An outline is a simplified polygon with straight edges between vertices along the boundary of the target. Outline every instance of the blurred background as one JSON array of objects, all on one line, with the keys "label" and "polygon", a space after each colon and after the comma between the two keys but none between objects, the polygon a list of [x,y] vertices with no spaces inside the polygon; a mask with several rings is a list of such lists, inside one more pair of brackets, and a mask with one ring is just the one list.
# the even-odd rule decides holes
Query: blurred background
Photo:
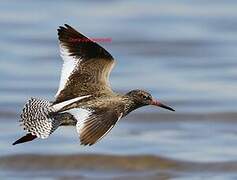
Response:
[{"label": "blurred background", "polygon": [[[237,0],[152,0],[148,1],[138,0],[122,1],[112,0],[93,1],[59,0],[43,1],[23,0],[1,0],[0,5],[0,144],[0,179],[132,179],[237,179],[237,114],[236,109],[237,93]],[[88,147],[80,146],[78,136],[74,127],[60,128],[46,140],[36,140],[30,143],[15,146],[11,145],[16,139],[25,134],[18,122],[23,105],[31,97],[39,97],[53,100],[58,87],[62,62],[59,54],[56,28],[66,23],[92,38],[112,38],[111,42],[99,43],[104,47],[117,59],[117,65],[111,76],[111,84],[115,91],[124,93],[137,88],[145,89],[167,104],[176,109],[175,113],[153,107],[141,108],[120,121],[110,134],[94,146]]]}]

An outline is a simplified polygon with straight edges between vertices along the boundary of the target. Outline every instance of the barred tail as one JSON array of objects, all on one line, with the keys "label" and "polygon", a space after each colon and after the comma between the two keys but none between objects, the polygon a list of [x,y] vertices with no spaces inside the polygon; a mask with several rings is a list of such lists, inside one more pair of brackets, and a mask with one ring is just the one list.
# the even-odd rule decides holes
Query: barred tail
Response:
[{"label": "barred tail", "polygon": [[53,118],[50,114],[50,113],[54,112],[52,107],[51,109],[50,105],[51,105],[49,101],[40,99],[32,98],[25,104],[25,105],[22,112],[20,121],[22,126],[24,127],[24,130],[26,130],[32,135],[42,139],[46,138],[51,134],[59,127],[61,123],[56,119]]}]

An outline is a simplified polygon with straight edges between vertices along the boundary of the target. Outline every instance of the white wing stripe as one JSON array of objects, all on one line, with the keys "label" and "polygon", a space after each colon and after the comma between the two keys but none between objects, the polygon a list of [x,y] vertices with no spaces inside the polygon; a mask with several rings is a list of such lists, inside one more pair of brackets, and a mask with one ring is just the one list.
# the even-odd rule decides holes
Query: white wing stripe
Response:
[{"label": "white wing stripe", "polygon": [[81,132],[81,130],[84,126],[84,124],[88,117],[91,115],[92,111],[86,110],[88,109],[78,108],[73,108],[75,109],[71,109],[67,111],[68,113],[72,114],[77,121],[76,128],[76,129],[79,135]]},{"label": "white wing stripe", "polygon": [[92,96],[90,95],[85,95],[87,96],[83,96],[75,98],[65,101],[62,102],[54,105],[52,107],[55,112],[61,109],[67,105],[71,104],[72,103],[83,99]]},{"label": "white wing stripe", "polygon": [[81,60],[76,58],[72,56],[71,57],[67,49],[60,44],[60,55],[62,58],[64,62],[62,69],[61,74],[60,82],[58,90],[55,96],[56,97],[60,94],[61,90],[63,90],[67,82],[69,77],[77,68]]}]

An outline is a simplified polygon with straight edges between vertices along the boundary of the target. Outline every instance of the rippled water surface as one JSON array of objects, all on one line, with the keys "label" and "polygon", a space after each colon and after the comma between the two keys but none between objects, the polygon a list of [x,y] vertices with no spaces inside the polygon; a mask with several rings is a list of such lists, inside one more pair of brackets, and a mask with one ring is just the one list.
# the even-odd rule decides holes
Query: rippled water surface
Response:
[{"label": "rippled water surface", "polygon": [[[237,58],[237,2],[233,0],[190,1],[186,0],[116,1],[59,1],[7,0],[1,0],[0,5],[0,105],[0,168],[0,179],[29,178],[44,179],[94,179],[98,178],[137,179],[237,179],[237,160],[237,114],[236,109],[237,93]],[[23,105],[31,97],[39,97],[53,100],[58,87],[62,63],[59,54],[56,29],[65,23],[69,24],[92,38],[111,38],[113,42],[105,42],[101,44],[117,59],[117,65],[111,76],[111,83],[114,90],[124,93],[132,89],[140,88],[150,91],[153,95],[176,109],[175,113],[152,107],[141,108],[119,122],[110,134],[95,146],[89,147],[81,147],[74,127],[59,128],[48,140],[35,140],[34,142],[16,146],[11,145],[14,140],[25,134],[18,124],[19,115]],[[90,154],[98,156],[107,165],[103,170],[94,165],[77,167],[82,170],[78,172],[75,168],[68,169],[63,166],[56,170],[51,167],[43,168],[47,162],[43,161],[37,164],[43,172],[37,172],[37,168],[28,170],[26,165],[18,163],[13,167],[13,162],[20,158],[24,161],[22,154],[39,154],[43,157],[53,155],[64,156],[69,161],[73,161],[72,157],[67,156],[73,154]],[[126,170],[121,162],[115,165],[117,158],[135,158],[134,156],[146,159],[137,172],[138,165]],[[156,158],[165,158],[161,166],[153,166],[152,158],[147,159],[146,155]],[[85,162],[91,161],[93,165],[94,159],[86,156]],[[22,171],[18,171],[23,167],[27,168]],[[91,172],[92,167],[95,171]]]}]

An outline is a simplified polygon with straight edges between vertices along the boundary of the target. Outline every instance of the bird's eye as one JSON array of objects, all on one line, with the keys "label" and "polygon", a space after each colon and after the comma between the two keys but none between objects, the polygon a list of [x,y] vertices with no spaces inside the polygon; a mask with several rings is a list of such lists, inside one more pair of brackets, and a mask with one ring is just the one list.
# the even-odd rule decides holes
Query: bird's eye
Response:
[{"label": "bird's eye", "polygon": [[143,99],[148,100],[149,97],[145,95],[143,95]]}]

